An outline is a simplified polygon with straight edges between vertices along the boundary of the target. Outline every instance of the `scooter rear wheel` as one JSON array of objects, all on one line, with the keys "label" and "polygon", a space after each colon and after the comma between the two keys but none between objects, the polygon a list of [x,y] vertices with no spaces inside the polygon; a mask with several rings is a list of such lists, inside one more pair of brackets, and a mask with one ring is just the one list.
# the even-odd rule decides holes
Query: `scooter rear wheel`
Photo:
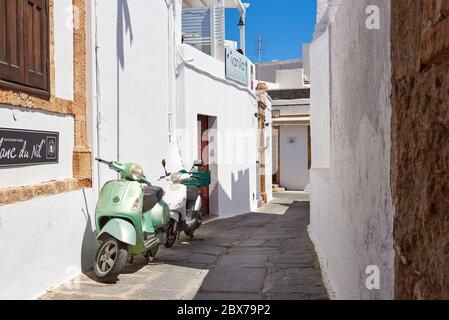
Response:
[{"label": "scooter rear wheel", "polygon": [[126,264],[128,253],[128,246],[114,238],[111,237],[102,243],[96,254],[94,269],[96,275],[100,282],[108,283],[115,282],[122,270]]}]

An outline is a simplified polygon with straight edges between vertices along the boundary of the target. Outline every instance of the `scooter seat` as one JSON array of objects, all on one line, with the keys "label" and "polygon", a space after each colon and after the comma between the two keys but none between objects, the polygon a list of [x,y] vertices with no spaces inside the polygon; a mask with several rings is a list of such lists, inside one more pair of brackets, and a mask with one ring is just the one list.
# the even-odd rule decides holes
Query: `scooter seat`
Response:
[{"label": "scooter seat", "polygon": [[164,191],[162,188],[154,186],[146,186],[148,187],[144,187],[143,191],[144,193],[143,208],[143,212],[147,212],[153,209],[156,205],[158,203],[162,200],[164,195]]},{"label": "scooter seat", "polygon": [[197,199],[200,194],[199,189],[198,187],[194,186],[187,186],[187,201],[191,201],[196,202]]}]

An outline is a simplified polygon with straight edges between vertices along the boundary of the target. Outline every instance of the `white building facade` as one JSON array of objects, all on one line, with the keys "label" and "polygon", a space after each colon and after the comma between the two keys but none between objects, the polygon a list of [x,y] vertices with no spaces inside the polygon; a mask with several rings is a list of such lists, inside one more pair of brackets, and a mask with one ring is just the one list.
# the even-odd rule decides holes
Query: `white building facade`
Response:
[{"label": "white building facade", "polygon": [[[0,167],[0,238],[4,254],[0,259],[0,298],[30,299],[39,297],[48,289],[70,280],[92,265],[96,247],[94,224],[96,198],[102,185],[117,176],[92,160],[96,157],[124,162],[137,162],[143,166],[149,179],[156,184],[163,171],[161,160],[166,159],[170,170],[190,169],[193,161],[201,157],[208,157],[213,182],[209,191],[209,214],[223,218],[250,212],[260,205],[258,181],[258,97],[255,90],[253,63],[239,56],[246,64],[246,83],[235,81],[226,74],[226,57],[212,56],[183,43],[182,10],[188,6],[181,1],[111,0],[49,0],[50,25],[55,34],[50,33],[49,97],[25,96],[21,101],[16,95],[21,89],[0,88],[0,127],[59,132],[59,161],[38,166]],[[247,7],[239,1],[208,1],[204,7],[222,5],[241,11],[243,17]],[[199,128],[203,119],[207,119],[208,128]],[[201,147],[206,140],[208,147],[205,156]]]},{"label": "white building facade", "polygon": [[272,160],[273,166],[273,180],[275,184],[275,191],[280,192],[285,190],[292,191],[308,191],[310,179],[310,114],[310,106],[309,57],[308,53],[309,48],[306,44],[303,48],[304,61],[299,60],[283,61],[274,61],[261,64],[257,66],[259,82],[267,87],[267,92],[272,98],[272,106],[277,117],[273,119],[274,137]]},{"label": "white building facade", "polygon": [[[390,161],[391,157],[391,110],[390,95],[391,91],[390,34],[390,1],[341,0],[337,1],[318,1],[319,6],[315,39],[311,46],[311,117],[312,139],[311,200],[311,222],[310,231],[321,259],[329,290],[335,299],[394,299],[394,259],[393,230],[394,208],[391,195]],[[365,22],[371,15],[364,15],[369,4],[379,7],[380,29],[368,29]]]}]

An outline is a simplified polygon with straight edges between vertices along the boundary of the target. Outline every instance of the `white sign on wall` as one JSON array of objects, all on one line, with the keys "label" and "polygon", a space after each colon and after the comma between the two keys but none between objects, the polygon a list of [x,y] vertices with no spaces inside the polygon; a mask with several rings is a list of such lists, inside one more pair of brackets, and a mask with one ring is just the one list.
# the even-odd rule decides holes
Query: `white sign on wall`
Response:
[{"label": "white sign on wall", "polygon": [[226,67],[226,78],[240,83],[247,86],[249,82],[249,74],[248,72],[249,62],[248,58],[243,55],[236,50],[231,48],[226,48],[226,57],[225,61]]}]

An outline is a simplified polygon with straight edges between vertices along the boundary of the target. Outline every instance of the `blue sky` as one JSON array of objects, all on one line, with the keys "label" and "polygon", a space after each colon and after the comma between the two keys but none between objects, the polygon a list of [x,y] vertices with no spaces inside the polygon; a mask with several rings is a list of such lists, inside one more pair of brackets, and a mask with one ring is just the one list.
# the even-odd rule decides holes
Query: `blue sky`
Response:
[{"label": "blue sky", "polygon": [[[252,4],[247,13],[247,46],[247,55],[253,62],[257,62],[257,39],[259,35],[262,36],[264,43],[264,50],[262,56],[262,62],[276,59],[281,60],[298,58],[302,58],[301,47],[303,43],[311,42],[316,18],[316,0],[247,0],[243,1]],[[229,9],[226,13],[226,39],[238,41],[239,37],[239,31],[237,25],[239,18],[238,10]]]}]

